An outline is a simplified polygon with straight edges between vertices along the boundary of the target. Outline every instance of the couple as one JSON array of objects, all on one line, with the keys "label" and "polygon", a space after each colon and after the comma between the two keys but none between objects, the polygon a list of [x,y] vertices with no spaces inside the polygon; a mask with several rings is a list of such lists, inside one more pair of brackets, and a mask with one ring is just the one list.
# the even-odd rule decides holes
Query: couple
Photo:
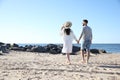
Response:
[{"label": "couple", "polygon": [[[82,25],[83,23],[83,28],[81,33],[80,36],[79,40],[77,40],[77,39],[73,32],[70,28],[71,28],[72,24],[71,22],[67,22],[62,26],[61,30],[61,34],[63,38],[63,46],[62,53],[66,53],[68,61],[68,64],[71,64],[70,57],[70,53],[72,53],[72,45],[73,39],[76,40],[77,43],[79,43],[79,42],[82,38],[81,51],[82,59],[82,63],[88,63],[90,55],[90,48],[92,41],[92,29],[86,24],[88,24],[88,20],[85,19],[85,21],[84,19]],[[85,59],[85,55],[87,55],[87,59]]]}]

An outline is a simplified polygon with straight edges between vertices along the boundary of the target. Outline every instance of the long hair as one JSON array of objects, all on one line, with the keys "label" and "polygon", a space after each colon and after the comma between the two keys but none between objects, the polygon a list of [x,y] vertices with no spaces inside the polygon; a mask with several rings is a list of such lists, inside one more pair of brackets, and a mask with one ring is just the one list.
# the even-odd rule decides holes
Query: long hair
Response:
[{"label": "long hair", "polygon": [[66,35],[70,35],[71,29],[66,29],[65,28],[64,33],[66,33]]}]

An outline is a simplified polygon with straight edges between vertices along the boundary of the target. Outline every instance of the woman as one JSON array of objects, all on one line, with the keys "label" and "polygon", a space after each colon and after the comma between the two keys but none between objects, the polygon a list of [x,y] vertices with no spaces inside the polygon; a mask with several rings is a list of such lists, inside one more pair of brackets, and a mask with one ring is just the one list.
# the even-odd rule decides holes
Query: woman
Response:
[{"label": "woman", "polygon": [[71,64],[70,59],[70,53],[72,53],[72,45],[73,39],[76,40],[77,43],[78,41],[73,32],[70,28],[71,28],[72,24],[72,23],[68,21],[69,22],[67,22],[62,26],[61,30],[61,34],[63,38],[63,46],[62,53],[66,53],[68,61],[68,64]]}]

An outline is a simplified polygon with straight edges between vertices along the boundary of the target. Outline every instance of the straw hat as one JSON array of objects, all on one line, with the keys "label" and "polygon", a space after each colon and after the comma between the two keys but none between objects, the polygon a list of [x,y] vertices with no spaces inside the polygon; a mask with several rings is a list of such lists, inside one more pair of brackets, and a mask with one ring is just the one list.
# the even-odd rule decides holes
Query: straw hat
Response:
[{"label": "straw hat", "polygon": [[67,29],[71,27],[72,26],[72,22],[68,21],[65,23],[64,22],[64,27]]}]

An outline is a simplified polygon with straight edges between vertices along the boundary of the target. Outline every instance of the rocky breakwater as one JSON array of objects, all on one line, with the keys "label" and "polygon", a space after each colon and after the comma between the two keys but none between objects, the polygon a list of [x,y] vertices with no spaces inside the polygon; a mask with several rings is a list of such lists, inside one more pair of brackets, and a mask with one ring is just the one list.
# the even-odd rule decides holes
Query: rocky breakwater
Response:
[{"label": "rocky breakwater", "polygon": [[[13,45],[9,44],[7,44],[0,42],[0,51],[2,51],[2,53],[7,53],[11,50],[17,51],[21,51],[32,52],[43,53],[58,54],[60,54],[61,52],[63,55],[66,53],[62,53],[62,52],[62,49],[63,45],[59,44],[60,45],[54,44],[49,44],[45,46],[30,45],[23,46],[19,46],[19,45],[14,43]],[[103,50],[99,49],[91,49],[90,52],[94,54],[108,53],[105,51],[107,50],[101,49]],[[71,55],[75,55],[76,53],[80,51],[80,47],[76,46],[73,46],[73,53],[72,51]]]},{"label": "rocky breakwater", "polygon": [[[23,47],[18,45],[19,44],[13,44],[11,48],[11,50],[20,51],[34,52],[43,53],[57,54],[58,54],[63,53],[62,54],[66,54],[61,52],[63,51],[62,50],[63,45],[59,44],[60,45],[53,44],[49,44],[45,46],[41,46],[33,45],[35,46],[31,45],[27,45]],[[103,50],[99,49],[91,49],[90,51],[91,53],[96,54],[107,53],[106,50],[102,49]],[[73,46],[73,53],[72,51],[71,55],[75,55],[76,53],[80,51],[80,47],[76,46]]]},{"label": "rocky breakwater", "polygon": [[[45,53],[55,54],[59,54],[63,52],[60,51],[62,51],[62,47],[64,47],[62,45],[50,44],[49,44],[45,46],[39,46],[33,45],[35,46],[31,45],[27,45],[23,47],[24,46],[19,46],[18,44],[14,44],[11,46],[11,50],[18,51],[23,51],[32,52]],[[73,53],[70,54],[74,55],[76,52],[80,51],[80,47],[74,46],[73,47]],[[65,53],[63,53],[63,54],[64,54]]]}]

